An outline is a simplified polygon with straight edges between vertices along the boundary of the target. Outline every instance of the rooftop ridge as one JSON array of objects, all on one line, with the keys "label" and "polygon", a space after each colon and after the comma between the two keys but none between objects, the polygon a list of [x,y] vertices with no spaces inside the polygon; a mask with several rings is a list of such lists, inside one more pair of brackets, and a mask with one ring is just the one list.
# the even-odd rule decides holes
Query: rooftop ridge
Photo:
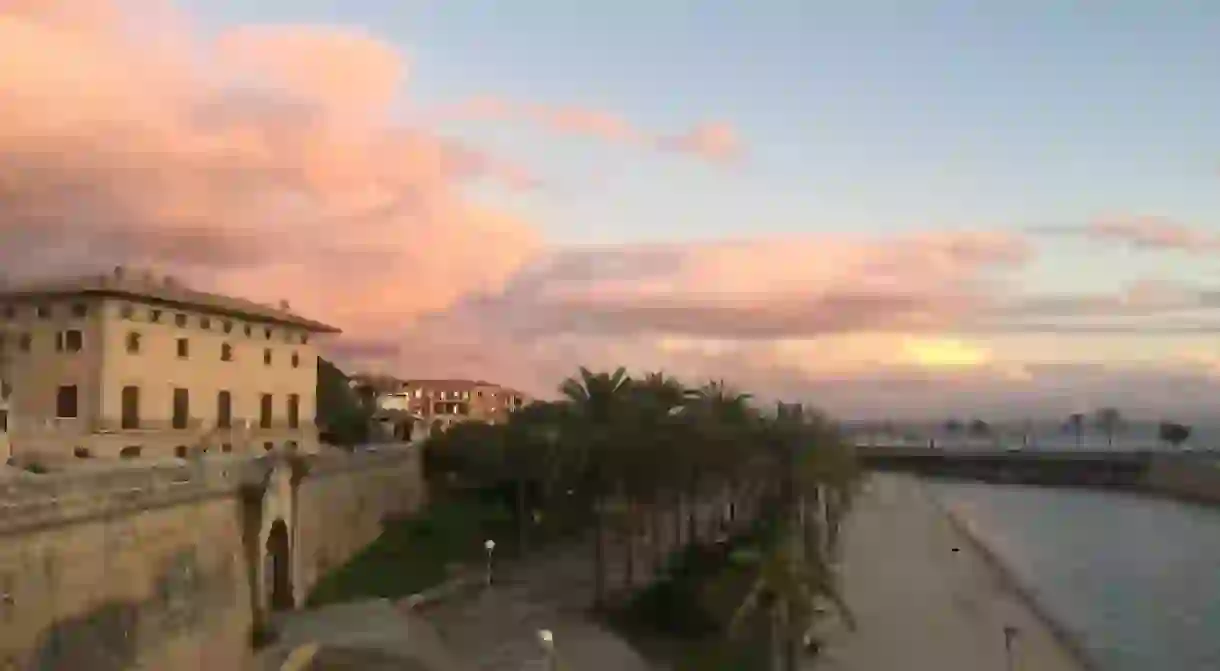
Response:
[{"label": "rooftop ridge", "polygon": [[264,319],[270,321],[288,324],[326,333],[339,333],[337,328],[302,316],[289,310],[286,301],[281,300],[278,307],[234,296],[199,290],[186,285],[173,275],[159,275],[147,270],[134,270],[119,266],[110,273],[100,273],[54,278],[44,278],[0,287],[0,298],[20,299],[43,296],[109,293],[151,300],[167,302]]}]

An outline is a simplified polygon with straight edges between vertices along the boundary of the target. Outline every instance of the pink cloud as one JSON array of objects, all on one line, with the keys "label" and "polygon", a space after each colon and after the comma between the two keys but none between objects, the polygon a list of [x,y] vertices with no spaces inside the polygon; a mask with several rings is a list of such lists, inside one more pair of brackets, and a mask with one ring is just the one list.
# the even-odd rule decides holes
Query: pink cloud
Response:
[{"label": "pink cloud", "polygon": [[540,240],[530,224],[472,202],[464,193],[467,183],[491,178],[522,188],[536,181],[524,168],[425,131],[393,124],[388,112],[401,95],[407,66],[391,46],[357,32],[319,27],[241,27],[207,40],[190,31],[188,22],[167,12],[165,24],[154,26],[129,3],[91,0],[67,12],[57,3],[21,3],[0,17],[0,104],[6,115],[0,130],[0,231],[6,242],[0,257],[9,273],[64,272],[128,263],[161,266],[205,286],[270,300],[292,297],[295,306],[358,333],[397,324],[421,312],[440,309],[469,292],[495,288],[539,249]]},{"label": "pink cloud", "polygon": [[[996,234],[947,233],[876,239],[834,236],[679,245],[651,245],[552,251],[525,265],[498,290],[469,297],[448,309],[427,315],[403,330],[384,333],[349,350],[355,360],[373,361],[359,351],[386,351],[391,342],[399,344],[391,365],[401,372],[426,370],[428,375],[482,375],[512,379],[534,393],[546,393],[558,379],[580,364],[625,362],[638,366],[668,367],[684,359],[702,359],[702,353],[664,346],[674,340],[771,343],[786,339],[808,339],[864,333],[944,330],[989,303],[1003,284],[997,273],[1023,265],[1030,252],[1023,238]],[[712,375],[712,370],[692,366],[699,374]]]},{"label": "pink cloud", "polygon": [[461,120],[496,121],[526,121],[556,132],[593,137],[607,141],[652,148],[695,156],[712,162],[723,162],[737,158],[744,152],[743,144],[735,128],[726,122],[705,122],[683,131],[670,135],[649,132],[638,127],[620,115],[604,111],[575,106],[554,106],[519,102],[496,97],[483,96],[468,99],[460,103],[431,110],[422,116],[432,121]]},{"label": "pink cloud", "polygon": [[701,156],[710,160],[719,161],[731,160],[740,156],[743,151],[742,144],[734,128],[726,123],[715,122],[702,124],[686,132],[672,136],[663,137],[658,140],[658,145],[664,149]]},{"label": "pink cloud", "polygon": [[1148,216],[1123,216],[1119,217],[1109,217],[1094,223],[1088,228],[1088,233],[1094,237],[1124,242],[1139,248],[1177,250],[1195,253],[1212,253],[1220,250],[1220,235],[1186,226],[1162,217]]}]

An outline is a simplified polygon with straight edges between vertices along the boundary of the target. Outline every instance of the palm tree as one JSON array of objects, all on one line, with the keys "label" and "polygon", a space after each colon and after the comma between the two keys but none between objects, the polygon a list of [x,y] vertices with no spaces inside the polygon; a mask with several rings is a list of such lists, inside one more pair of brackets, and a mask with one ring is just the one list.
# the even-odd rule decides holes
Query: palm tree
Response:
[{"label": "palm tree", "polygon": [[[689,456],[687,475],[687,493],[693,499],[711,484],[721,484],[721,495],[729,498],[736,481],[735,474],[744,454],[753,417],[749,403],[751,395],[734,390],[722,380],[712,380],[694,392],[690,406],[693,410],[692,418],[696,432],[701,439]],[[690,528],[689,537],[693,542],[697,537],[695,509],[688,511]]]},{"label": "palm tree", "polygon": [[[855,623],[838,589],[827,554],[833,550],[833,533],[825,536],[831,543],[824,543],[820,528],[834,529],[849,500],[855,475],[851,451],[820,414],[805,412],[801,406],[787,406],[780,404],[775,418],[766,421],[764,433],[774,479],[780,482],[768,508],[767,523],[769,527],[761,549],[745,559],[757,566],[751,589],[734,614],[729,631],[739,631],[743,621],[752,614],[764,615],[772,635],[773,658],[782,661],[783,669],[796,669],[798,642],[810,639],[820,609],[819,602],[826,600],[835,605],[850,627]],[[808,500],[819,501],[828,494],[840,505],[808,507]]]},{"label": "palm tree", "polygon": [[611,372],[594,373],[582,366],[579,370],[579,376],[565,379],[558,389],[570,405],[569,437],[574,441],[569,447],[575,448],[576,470],[593,501],[595,525],[594,550],[594,606],[599,607],[604,604],[606,592],[605,569],[605,515],[607,498],[614,493],[613,487],[621,481],[618,476],[621,464],[613,450],[625,436],[624,431],[630,405],[630,379],[622,366]]},{"label": "palm tree", "polygon": [[1074,433],[1076,441],[1076,447],[1080,449],[1083,445],[1083,436],[1085,420],[1085,414],[1078,412],[1070,414],[1065,425]]},{"label": "palm tree", "polygon": [[1112,407],[1103,407],[1097,411],[1095,419],[1097,427],[1105,433],[1109,447],[1113,447],[1115,435],[1123,429],[1124,425],[1124,420],[1119,409]]},{"label": "palm tree", "polygon": [[968,432],[973,438],[984,439],[990,436],[992,431],[990,426],[986,421],[976,418],[971,421],[968,427]]},{"label": "palm tree", "polygon": [[529,525],[532,519],[527,510],[528,487],[533,484],[547,488],[559,480],[556,470],[560,460],[557,450],[567,407],[559,403],[539,401],[532,403],[513,413],[507,424],[503,426],[503,440],[498,443],[502,451],[499,460],[501,473],[512,479],[514,486],[515,510],[519,547],[522,552],[527,551]]},{"label": "palm tree", "polygon": [[652,542],[654,571],[663,565],[665,550],[661,543],[664,507],[667,502],[672,501],[675,520],[675,541],[680,542],[681,511],[679,498],[684,454],[681,450],[689,437],[689,417],[683,414],[688,408],[690,393],[677,379],[659,371],[645,374],[642,380],[633,383],[633,395],[638,444],[641,451],[637,462],[643,469],[634,491],[651,509],[649,520]]}]

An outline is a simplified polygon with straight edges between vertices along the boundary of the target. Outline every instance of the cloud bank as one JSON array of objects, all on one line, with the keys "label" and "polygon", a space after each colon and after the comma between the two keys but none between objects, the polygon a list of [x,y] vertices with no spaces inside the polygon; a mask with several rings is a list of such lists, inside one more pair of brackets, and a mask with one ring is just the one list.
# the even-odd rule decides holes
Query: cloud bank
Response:
[{"label": "cloud bank", "polygon": [[[724,121],[697,121],[678,131],[643,129],[615,111],[541,105],[488,93],[449,107],[411,99],[411,65],[393,45],[357,29],[304,25],[241,26],[206,35],[168,3],[89,0],[66,3],[0,0],[0,263],[10,275],[96,271],[119,263],[171,270],[197,286],[271,302],[285,297],[301,312],[345,329],[333,352],[344,362],[411,376],[460,375],[495,379],[544,394],[578,364],[666,369],[695,378],[724,377],[766,396],[804,397],[848,414],[936,412],[960,403],[1010,410],[1028,398],[1051,407],[1073,385],[1094,396],[1157,387],[1148,371],[1112,371],[1104,375],[1014,363],[982,343],[949,336],[955,332],[1010,331],[1067,315],[1119,316],[1214,304],[1216,293],[1149,282],[1116,296],[1021,297],[1012,278],[1031,262],[1035,248],[1023,234],[947,232],[891,237],[828,235],[699,243],[567,249],[548,244],[533,224],[471,198],[472,186],[485,181],[523,189],[537,184],[525,157],[498,157],[440,134],[435,124],[451,119],[530,124],[552,132],[631,146],[660,160],[735,161],[748,153],[735,128]],[[1150,220],[1093,225],[1086,234],[1151,248],[1206,249],[1216,239]],[[1211,381],[1195,359],[1161,379]]]}]

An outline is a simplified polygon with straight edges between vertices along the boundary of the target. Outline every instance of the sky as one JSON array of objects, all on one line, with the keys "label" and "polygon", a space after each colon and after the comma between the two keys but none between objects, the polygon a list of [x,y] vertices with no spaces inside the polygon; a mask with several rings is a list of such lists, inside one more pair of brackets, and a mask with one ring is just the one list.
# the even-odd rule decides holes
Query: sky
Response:
[{"label": "sky", "polygon": [[0,262],[11,277],[92,272],[121,262],[175,273],[198,287],[277,302],[345,330],[327,349],[342,365],[411,377],[478,376],[545,396],[579,365],[667,371],[695,381],[721,378],[762,398],[798,398],[851,418],[977,415],[998,418],[1064,414],[1112,404],[1146,417],[1212,417],[1220,376],[1220,169],[1220,10],[1205,1],[831,2],[812,0],[576,3],[553,0],[343,0],[178,0],[0,0]]}]

